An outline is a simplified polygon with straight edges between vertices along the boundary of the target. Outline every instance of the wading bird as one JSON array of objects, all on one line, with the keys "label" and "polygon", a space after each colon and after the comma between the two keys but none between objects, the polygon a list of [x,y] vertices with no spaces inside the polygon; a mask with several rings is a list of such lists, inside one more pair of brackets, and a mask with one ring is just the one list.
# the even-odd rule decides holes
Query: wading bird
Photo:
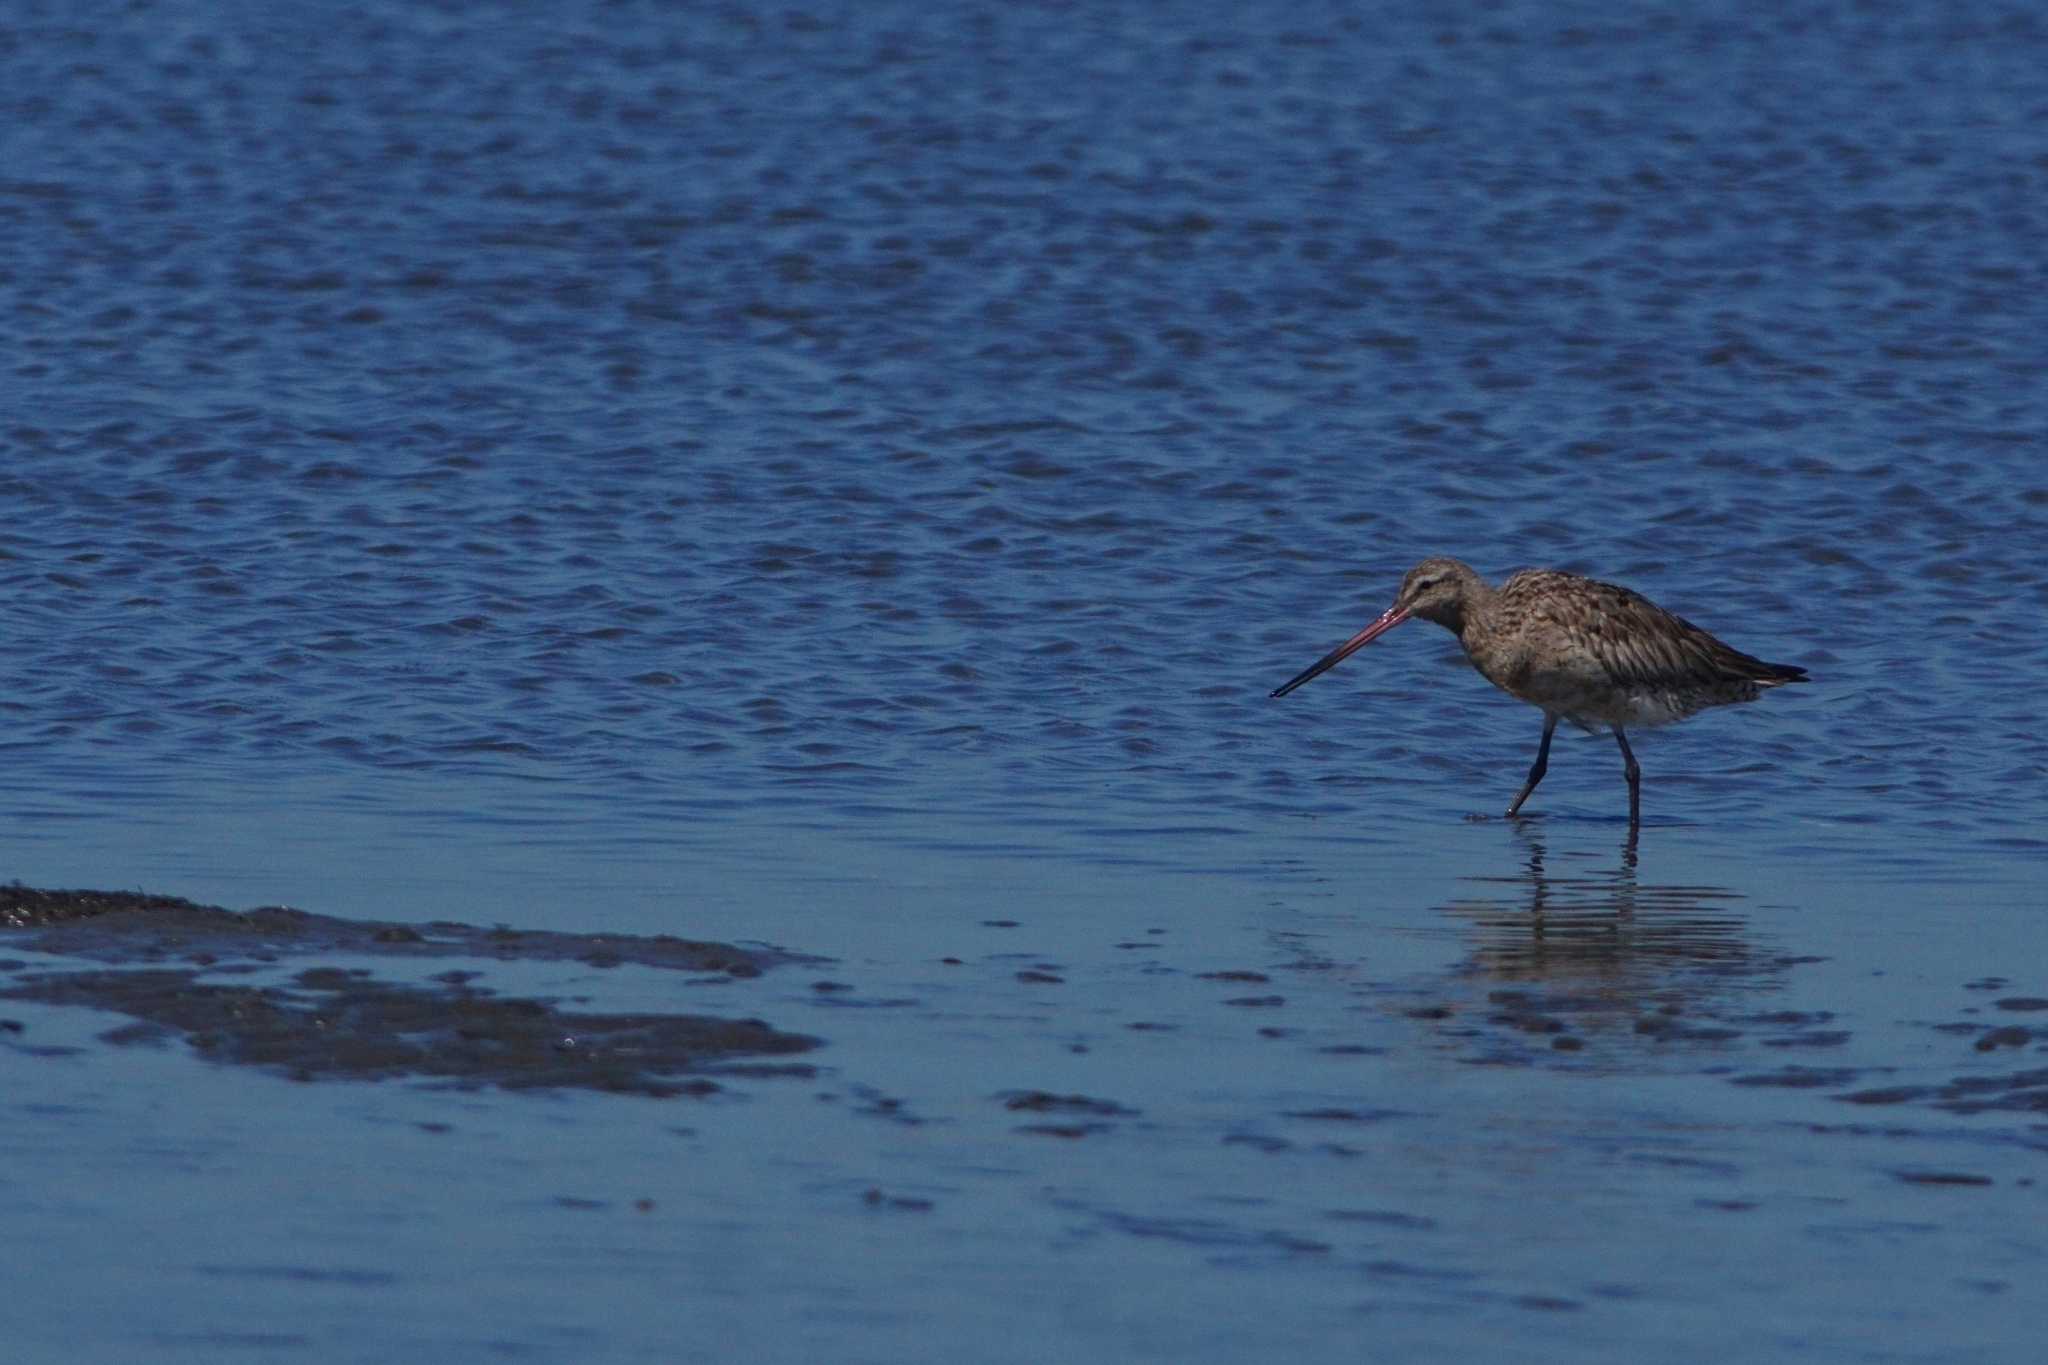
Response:
[{"label": "wading bird", "polygon": [[1752,658],[1626,588],[1559,571],[1533,569],[1515,574],[1496,590],[1461,560],[1433,556],[1408,572],[1392,605],[1376,621],[1270,694],[1279,698],[1329,669],[1411,616],[1439,624],[1457,636],[1470,662],[1496,687],[1543,710],[1545,721],[1539,749],[1525,783],[1505,813],[1515,817],[1545,774],[1552,736],[1561,718],[1589,732],[1612,730],[1625,761],[1631,830],[1640,824],[1639,767],[1626,739],[1626,729],[1674,723],[1708,707],[1755,700],[1765,689],[1806,680],[1806,669]]}]

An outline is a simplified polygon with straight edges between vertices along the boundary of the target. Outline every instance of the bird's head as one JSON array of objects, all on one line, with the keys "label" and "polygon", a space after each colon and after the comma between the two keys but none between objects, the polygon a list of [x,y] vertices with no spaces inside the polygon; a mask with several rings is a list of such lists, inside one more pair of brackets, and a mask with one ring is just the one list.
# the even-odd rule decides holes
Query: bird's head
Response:
[{"label": "bird's head", "polygon": [[1466,608],[1483,582],[1471,567],[1453,558],[1438,556],[1426,559],[1410,570],[1403,580],[1390,612],[1424,619],[1457,631],[1462,626]]}]

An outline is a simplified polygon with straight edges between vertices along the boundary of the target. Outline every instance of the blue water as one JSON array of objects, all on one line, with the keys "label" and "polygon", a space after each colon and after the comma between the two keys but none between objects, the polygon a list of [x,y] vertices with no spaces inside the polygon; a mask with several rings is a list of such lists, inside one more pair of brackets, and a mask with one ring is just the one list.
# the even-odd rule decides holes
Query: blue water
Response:
[{"label": "blue water", "polygon": [[[2040,1037],[1980,1052],[1972,1041],[2042,996],[2048,764],[2037,693],[2048,662],[2048,24],[2024,6],[1247,5],[1212,14],[1152,5],[150,5],[101,14],[24,0],[0,20],[0,850],[0,876],[355,915],[764,940],[835,962],[766,976],[731,1008],[827,1039],[818,1082],[763,1082],[722,1106],[305,1086],[91,1042],[107,1021],[9,1009],[77,1053],[6,1052],[4,1209],[18,1244],[12,1358],[1139,1359],[1352,1358],[1368,1342],[1420,1358],[2030,1361],[2043,1328]],[[1382,610],[1409,564],[1452,552],[1492,575],[1541,564],[1621,582],[1814,682],[1638,740],[1646,827],[1632,850],[1613,744],[1562,735],[1527,823],[1496,818],[1534,755],[1538,714],[1491,691],[1433,626],[1410,625],[1283,702],[1265,694]],[[1033,1088],[1121,1105],[1079,1137],[1026,1132],[999,1096]],[[538,989],[674,1009],[664,982],[572,972]]]}]

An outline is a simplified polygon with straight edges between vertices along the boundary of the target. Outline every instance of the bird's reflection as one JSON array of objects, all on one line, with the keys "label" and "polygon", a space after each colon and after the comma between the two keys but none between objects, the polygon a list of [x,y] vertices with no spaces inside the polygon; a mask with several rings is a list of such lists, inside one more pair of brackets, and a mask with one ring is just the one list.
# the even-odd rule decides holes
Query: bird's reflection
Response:
[{"label": "bird's reflection", "polygon": [[1646,884],[1639,879],[1636,832],[1632,829],[1613,861],[1578,861],[1584,854],[1553,856],[1539,827],[1524,821],[1512,827],[1523,865],[1517,874],[1469,878],[1487,890],[1448,904],[1444,911],[1464,921],[1474,939],[1472,969],[1504,980],[1564,982],[1572,980],[1628,978],[1685,967],[1739,972],[1752,954],[1745,934],[1747,919],[1734,905],[1743,898],[1729,889],[1711,886]]}]

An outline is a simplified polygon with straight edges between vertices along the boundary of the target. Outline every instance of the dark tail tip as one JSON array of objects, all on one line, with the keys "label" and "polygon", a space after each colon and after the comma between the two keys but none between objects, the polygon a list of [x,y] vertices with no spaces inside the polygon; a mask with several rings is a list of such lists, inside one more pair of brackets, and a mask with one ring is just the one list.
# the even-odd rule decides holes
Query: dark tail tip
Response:
[{"label": "dark tail tip", "polygon": [[1764,681],[1770,684],[1792,683],[1809,681],[1807,670],[1799,666],[1772,663],[1767,665],[1769,676]]}]

